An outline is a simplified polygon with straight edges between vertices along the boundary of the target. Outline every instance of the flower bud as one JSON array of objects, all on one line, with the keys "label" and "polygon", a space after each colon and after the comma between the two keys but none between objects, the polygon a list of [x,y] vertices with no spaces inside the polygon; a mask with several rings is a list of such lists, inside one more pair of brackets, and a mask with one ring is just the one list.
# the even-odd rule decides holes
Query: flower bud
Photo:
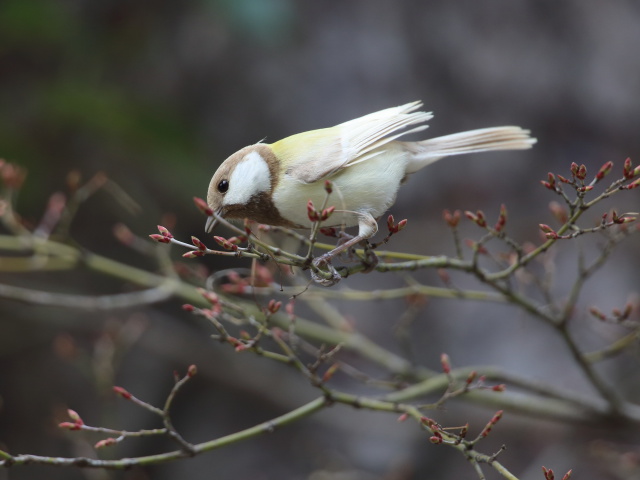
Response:
[{"label": "flower bud", "polygon": [[623,170],[623,174],[624,178],[628,179],[633,178],[632,162],[630,158],[627,158],[624,163]]},{"label": "flower bud", "polygon": [[573,162],[572,161],[570,168],[571,173],[575,176],[577,174],[578,170],[579,167],[577,163]]},{"label": "flower bud", "polygon": [[638,179],[633,182],[625,186],[624,188],[630,190],[636,188],[640,186],[640,179]]},{"label": "flower bud", "polygon": [[97,442],[94,446],[94,448],[99,449],[105,447],[110,446],[116,443],[117,443],[117,439],[112,437],[111,437],[104,439]]},{"label": "flower bud", "polygon": [[208,216],[212,216],[213,215],[213,211],[204,200],[198,197],[193,197],[193,200],[197,208],[203,213]]},{"label": "flower bud", "polygon": [[545,478],[545,480],[554,480],[554,474],[552,469],[547,469],[546,467],[542,466],[543,473]]},{"label": "flower bud", "polygon": [[324,221],[328,219],[335,210],[335,206],[330,206],[322,211],[321,216],[321,220]]},{"label": "flower bud", "polygon": [[207,249],[206,245],[197,238],[198,237],[193,236],[192,235],[191,240],[194,246],[196,246],[200,251],[204,251]]},{"label": "flower bud", "polygon": [[609,174],[613,166],[613,162],[612,161],[608,161],[602,166],[596,175],[596,181],[598,181],[602,180],[605,176]]},{"label": "flower bud", "polygon": [[549,209],[558,222],[562,224],[566,223],[568,219],[568,212],[566,208],[558,202],[553,201],[549,203]]},{"label": "flower bud", "polygon": [[443,212],[443,218],[444,220],[450,227],[455,228],[458,224],[461,217],[461,213],[460,210],[456,210],[452,213],[447,209],[446,208]]},{"label": "flower bud", "polygon": [[232,243],[223,237],[217,236],[213,236],[214,240],[221,246],[225,249],[227,250],[234,251],[238,251],[238,245]]},{"label": "flower bud", "polygon": [[114,386],[113,389],[113,391],[117,394],[121,396],[125,399],[129,399],[133,396],[128,391],[123,388],[118,386]]},{"label": "flower bud", "polygon": [[198,288],[197,290],[211,305],[215,305],[219,303],[219,298],[217,294],[209,290],[207,290],[203,288]]},{"label": "flower bud", "polygon": [[281,301],[277,301],[277,302],[273,299],[271,299],[268,304],[267,309],[271,314],[275,314],[281,307],[282,303]]},{"label": "flower bud", "polygon": [[406,413],[404,413],[400,415],[397,420],[398,423],[404,422],[408,418],[408,414]]},{"label": "flower bud", "polygon": [[307,204],[307,211],[308,217],[311,222],[315,222],[319,221],[320,217],[319,214],[315,208],[313,203],[310,199]]},{"label": "flower bud", "polygon": [[77,424],[83,425],[84,423],[81,418],[77,412],[71,409],[68,409],[67,412],[70,418]]},{"label": "flower bud", "polygon": [[82,424],[75,423],[69,422],[62,422],[58,424],[59,428],[71,430],[80,430],[82,425]]},{"label": "flower bud", "polygon": [[502,203],[500,210],[499,217],[496,224],[495,225],[494,229],[499,232],[501,232],[506,224],[507,218],[507,211],[506,206]]},{"label": "flower bud", "polygon": [[583,164],[581,164],[577,171],[578,172],[574,175],[580,180],[584,180],[586,178],[587,172],[586,166]]},{"label": "flower bud", "polygon": [[333,363],[327,370],[324,374],[322,378],[323,383],[328,381],[332,378],[339,367],[339,363]]},{"label": "flower bud", "polygon": [[389,215],[387,221],[387,225],[389,232],[392,232],[395,225],[395,220],[393,216],[394,215]]},{"label": "flower bud", "polygon": [[150,234],[149,236],[151,239],[160,243],[169,243],[171,242],[171,238],[158,234]]},{"label": "flower bud", "polygon": [[321,229],[320,227],[320,232],[325,235],[331,237],[337,237],[337,229],[333,227],[322,227]]},{"label": "flower bud", "polygon": [[446,353],[442,353],[440,359],[440,360],[442,367],[443,372],[448,375],[450,373],[451,369],[450,361],[449,357]]},{"label": "flower bud", "polygon": [[471,371],[466,380],[466,384],[469,385],[474,381],[477,376],[477,372],[475,371]]}]

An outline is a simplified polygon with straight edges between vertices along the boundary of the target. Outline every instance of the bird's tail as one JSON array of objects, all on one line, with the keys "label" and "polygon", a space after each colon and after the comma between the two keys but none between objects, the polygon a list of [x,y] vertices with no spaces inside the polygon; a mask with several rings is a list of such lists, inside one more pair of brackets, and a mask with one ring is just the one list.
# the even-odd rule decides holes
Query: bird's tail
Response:
[{"label": "bird's tail", "polygon": [[473,130],[444,136],[417,142],[402,142],[406,151],[410,152],[411,156],[406,172],[413,173],[430,164],[446,156],[497,150],[512,150],[529,149],[537,140],[529,136],[530,131],[514,126],[505,126]]}]

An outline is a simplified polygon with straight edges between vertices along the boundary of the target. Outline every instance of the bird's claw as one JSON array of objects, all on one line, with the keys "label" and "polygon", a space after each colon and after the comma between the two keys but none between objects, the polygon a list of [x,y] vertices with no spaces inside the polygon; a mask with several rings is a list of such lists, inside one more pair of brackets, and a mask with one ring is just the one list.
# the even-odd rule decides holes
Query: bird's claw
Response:
[{"label": "bird's claw", "polygon": [[[332,286],[338,283],[342,278],[335,268],[334,268],[330,262],[330,258],[323,255],[313,260],[312,264],[315,268],[311,269],[311,278],[317,283],[323,286],[328,287]],[[317,274],[316,270],[326,270],[331,274],[331,278],[326,278],[318,273]]]},{"label": "bird's claw", "polygon": [[360,261],[364,267],[363,273],[369,273],[375,269],[379,263],[379,259],[377,255],[373,251],[369,249],[365,249],[365,258]]}]

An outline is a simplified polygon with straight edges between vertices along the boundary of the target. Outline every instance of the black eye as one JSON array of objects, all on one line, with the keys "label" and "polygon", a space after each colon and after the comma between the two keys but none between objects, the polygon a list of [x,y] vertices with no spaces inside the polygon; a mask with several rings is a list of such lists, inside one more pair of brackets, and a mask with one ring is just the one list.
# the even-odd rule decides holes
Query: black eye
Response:
[{"label": "black eye", "polygon": [[217,188],[220,193],[226,193],[229,187],[229,182],[226,180],[221,180],[218,185]]}]

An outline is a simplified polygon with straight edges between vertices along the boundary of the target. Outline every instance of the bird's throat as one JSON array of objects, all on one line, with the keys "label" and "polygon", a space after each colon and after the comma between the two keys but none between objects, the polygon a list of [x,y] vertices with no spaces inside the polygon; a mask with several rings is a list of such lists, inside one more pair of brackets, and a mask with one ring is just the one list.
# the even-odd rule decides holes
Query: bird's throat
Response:
[{"label": "bird's throat", "polygon": [[242,219],[246,218],[266,225],[279,226],[290,228],[305,228],[304,226],[296,224],[283,218],[267,192],[262,192],[251,197],[250,201],[245,204],[225,205],[221,216],[230,219]]}]

